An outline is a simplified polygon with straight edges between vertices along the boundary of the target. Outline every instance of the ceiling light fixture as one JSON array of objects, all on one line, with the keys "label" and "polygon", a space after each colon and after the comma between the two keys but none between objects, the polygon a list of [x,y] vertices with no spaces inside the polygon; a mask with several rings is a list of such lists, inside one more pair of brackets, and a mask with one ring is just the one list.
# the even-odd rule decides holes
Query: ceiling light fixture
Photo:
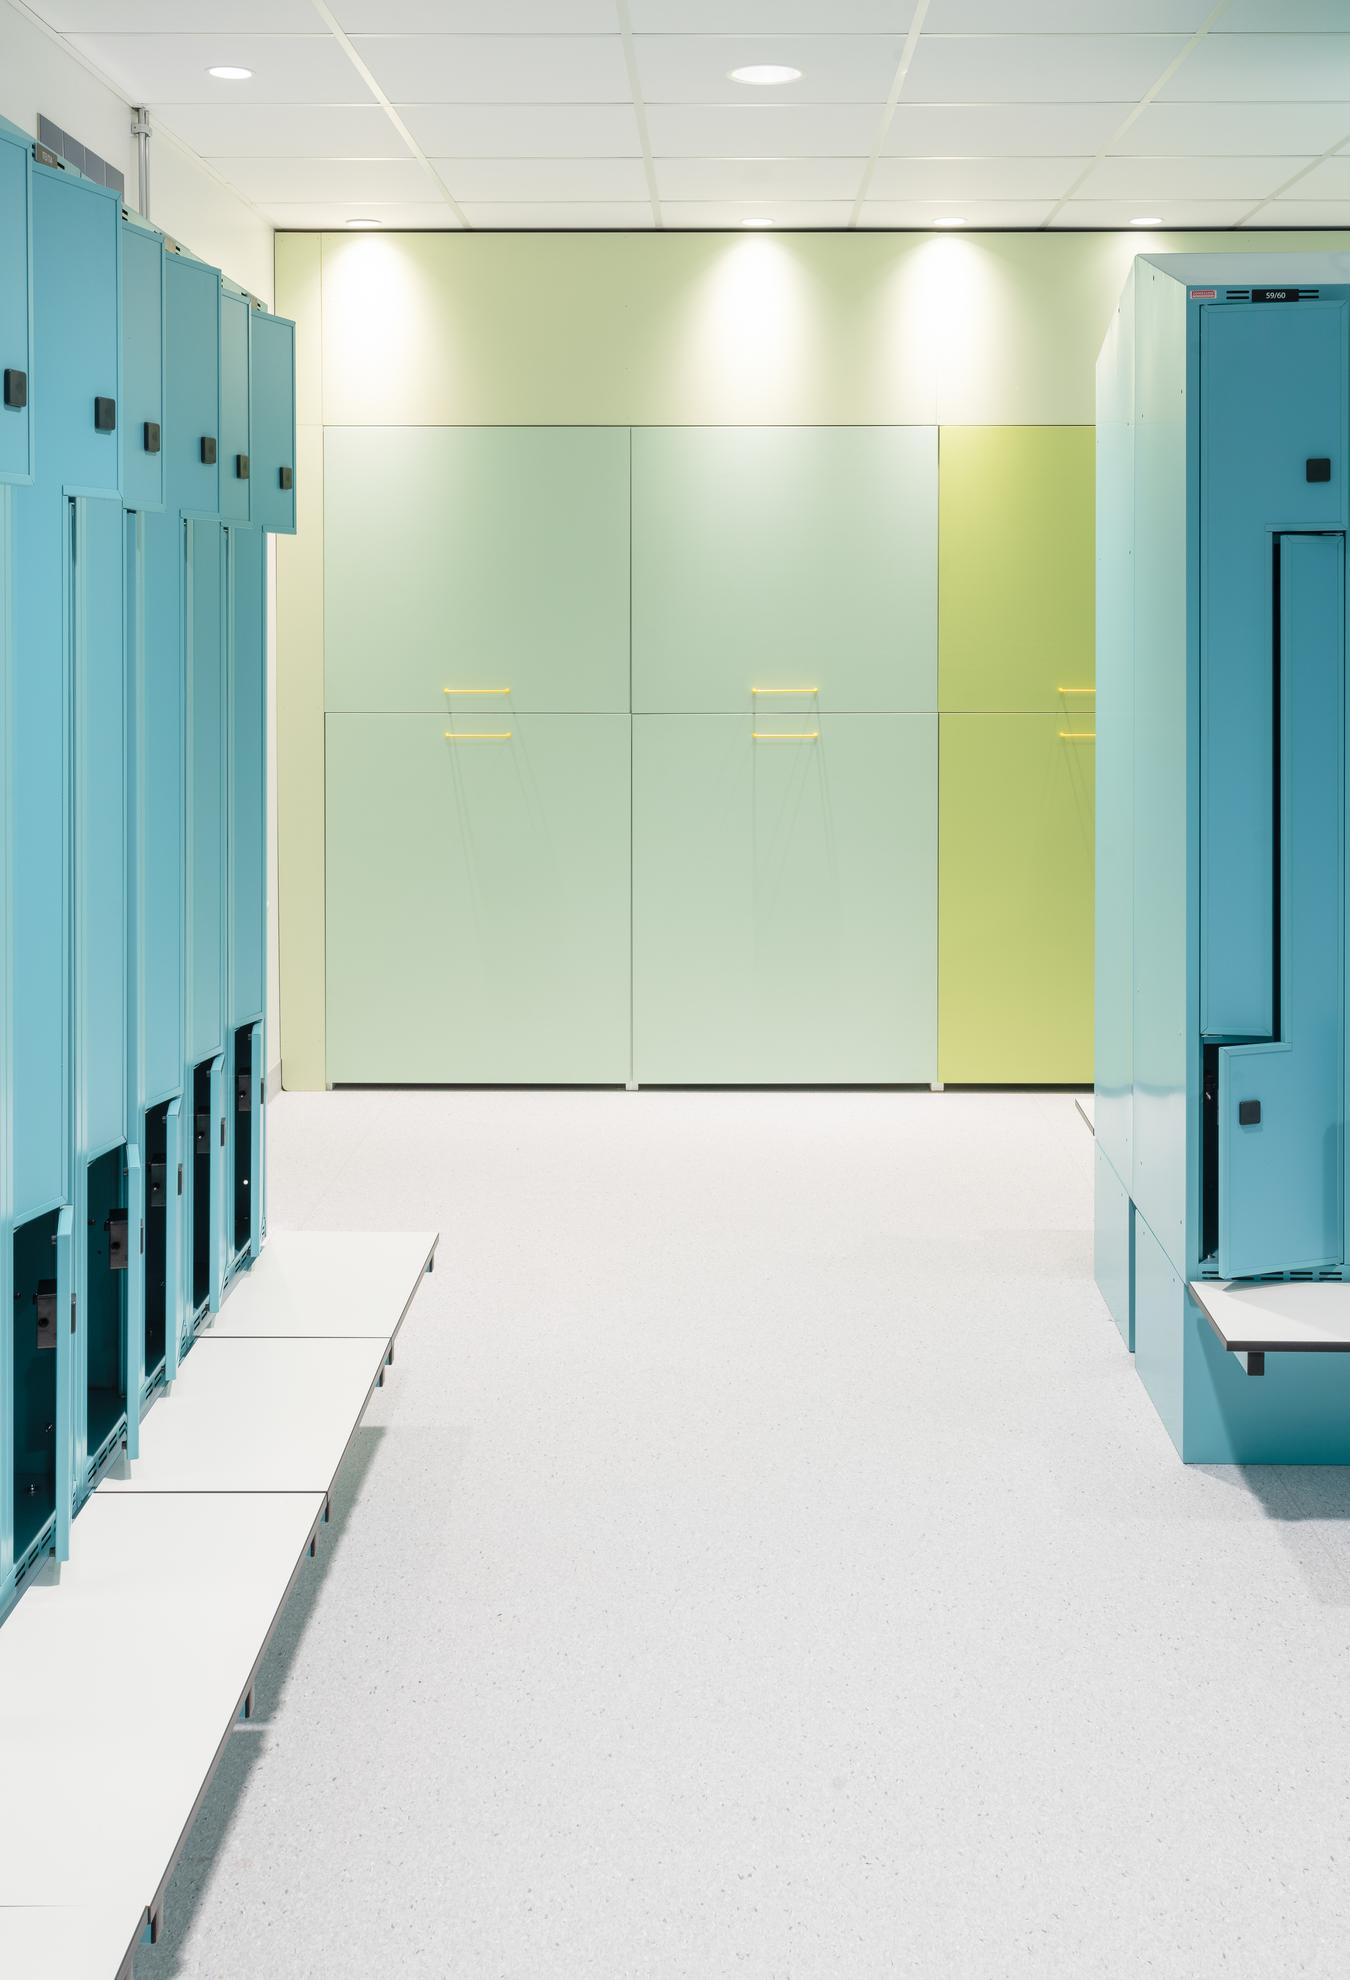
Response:
[{"label": "ceiling light fixture", "polygon": [[377,230],[381,228],[383,223],[372,217],[356,217],[348,219],[345,223],[346,228],[354,230]]},{"label": "ceiling light fixture", "polygon": [[763,217],[752,217],[744,219],[741,224],[744,228],[759,229],[772,228],[775,223],[771,218]]},{"label": "ceiling light fixture", "polygon": [[751,86],[777,86],[801,79],[802,71],[792,66],[777,64],[754,64],[740,67],[729,72],[729,79]]},{"label": "ceiling light fixture", "polygon": [[244,81],[252,78],[253,73],[249,68],[227,65],[211,66],[207,72],[213,78],[226,81]]},{"label": "ceiling light fixture", "polygon": [[1137,227],[1157,227],[1163,225],[1162,216],[1136,216],[1131,219],[1129,225]]},{"label": "ceiling light fixture", "polygon": [[964,216],[943,216],[935,219],[932,224],[936,227],[943,228],[963,227],[966,223]]}]

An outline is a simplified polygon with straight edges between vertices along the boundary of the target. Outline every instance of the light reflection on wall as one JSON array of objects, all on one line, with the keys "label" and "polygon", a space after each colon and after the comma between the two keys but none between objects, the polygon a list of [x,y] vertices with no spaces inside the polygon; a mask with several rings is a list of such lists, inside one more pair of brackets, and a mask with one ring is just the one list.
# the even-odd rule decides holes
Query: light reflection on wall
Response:
[{"label": "light reflection on wall", "polygon": [[794,421],[803,418],[802,403],[811,393],[822,359],[811,282],[788,241],[762,236],[731,238],[690,289],[684,310],[678,360],[683,376],[680,396],[699,404],[703,419],[731,423]]}]

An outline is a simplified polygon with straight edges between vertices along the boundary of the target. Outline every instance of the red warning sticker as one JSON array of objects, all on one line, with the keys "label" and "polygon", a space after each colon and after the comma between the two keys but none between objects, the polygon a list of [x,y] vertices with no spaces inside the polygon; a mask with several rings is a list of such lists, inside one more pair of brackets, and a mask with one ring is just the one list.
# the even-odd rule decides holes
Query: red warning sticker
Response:
[{"label": "red warning sticker", "polygon": [[1216,299],[1217,295],[1216,289],[1210,288],[1192,289],[1189,292],[1190,299]]}]

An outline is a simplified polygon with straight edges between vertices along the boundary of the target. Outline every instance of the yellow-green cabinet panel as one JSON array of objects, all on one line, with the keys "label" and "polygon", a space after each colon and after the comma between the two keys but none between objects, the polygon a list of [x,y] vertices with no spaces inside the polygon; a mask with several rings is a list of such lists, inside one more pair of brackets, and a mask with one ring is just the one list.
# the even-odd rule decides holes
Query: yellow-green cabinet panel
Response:
[{"label": "yellow-green cabinet panel", "polygon": [[763,720],[778,740],[754,740],[750,717],[714,714],[637,716],[634,720],[634,1060],[638,1081],[657,1084],[924,1083],[935,1078],[937,725],[934,715],[825,715],[796,732],[791,716]]},{"label": "yellow-green cabinet panel", "polygon": [[937,433],[932,427],[731,427],[638,429],[633,435],[633,707],[651,713],[748,710],[756,688],[812,689],[802,700],[825,710],[932,710],[936,705],[936,629]]},{"label": "yellow-green cabinet panel", "polygon": [[1094,432],[1089,426],[942,427],[940,438],[940,706],[943,710],[1091,712],[1092,704],[1094,673]]},{"label": "yellow-green cabinet panel", "polygon": [[630,1067],[630,724],[624,715],[518,715],[507,725],[474,717],[452,723],[457,739],[448,741],[441,716],[330,714],[327,719],[327,1069],[329,1082],[490,1083],[624,1083]]},{"label": "yellow-green cabinet panel", "polygon": [[362,427],[327,429],[325,436],[325,705],[333,711],[429,710],[445,707],[594,712],[627,710],[629,688],[629,436],[625,429]]},{"label": "yellow-green cabinet panel", "polygon": [[972,714],[941,717],[939,915],[939,1067],[943,1081],[979,1083],[1087,1083],[1092,1079],[1094,749],[1090,722],[1034,714]]}]

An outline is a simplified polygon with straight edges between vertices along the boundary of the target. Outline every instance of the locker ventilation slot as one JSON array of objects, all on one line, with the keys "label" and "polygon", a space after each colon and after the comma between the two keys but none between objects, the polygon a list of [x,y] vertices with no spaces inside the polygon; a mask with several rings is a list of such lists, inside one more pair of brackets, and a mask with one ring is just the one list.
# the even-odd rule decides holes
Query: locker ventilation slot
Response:
[{"label": "locker ventilation slot", "polygon": [[211,1060],[197,1065],[193,1075],[191,1233],[192,1306],[194,1315],[207,1305],[210,1293],[212,1166],[214,1135],[211,1100]]},{"label": "locker ventilation slot", "polygon": [[14,1298],[13,1458],[14,1556],[17,1565],[31,1549],[41,1549],[48,1526],[54,1519],[56,1500],[57,1329],[56,1296],[57,1212],[52,1212],[18,1227],[14,1234],[13,1276]]},{"label": "locker ventilation slot", "polygon": [[146,1233],[144,1287],[144,1362],[147,1390],[163,1370],[166,1352],[169,1305],[167,1278],[167,1252],[168,1218],[177,1202],[176,1190],[167,1172],[168,1101],[148,1111],[145,1120],[146,1182]]},{"label": "locker ventilation slot", "polygon": [[83,1301],[87,1376],[87,1448],[92,1471],[124,1424],[126,1412],[126,1286],[126,1149],[122,1145],[92,1162],[88,1168],[86,1234],[87,1282]]},{"label": "locker ventilation slot", "polygon": [[253,1189],[252,1166],[254,1091],[253,1047],[254,1027],[250,1025],[235,1030],[234,1039],[233,1228],[233,1242],[236,1253],[243,1252],[250,1243],[252,1228],[251,1206]]}]

